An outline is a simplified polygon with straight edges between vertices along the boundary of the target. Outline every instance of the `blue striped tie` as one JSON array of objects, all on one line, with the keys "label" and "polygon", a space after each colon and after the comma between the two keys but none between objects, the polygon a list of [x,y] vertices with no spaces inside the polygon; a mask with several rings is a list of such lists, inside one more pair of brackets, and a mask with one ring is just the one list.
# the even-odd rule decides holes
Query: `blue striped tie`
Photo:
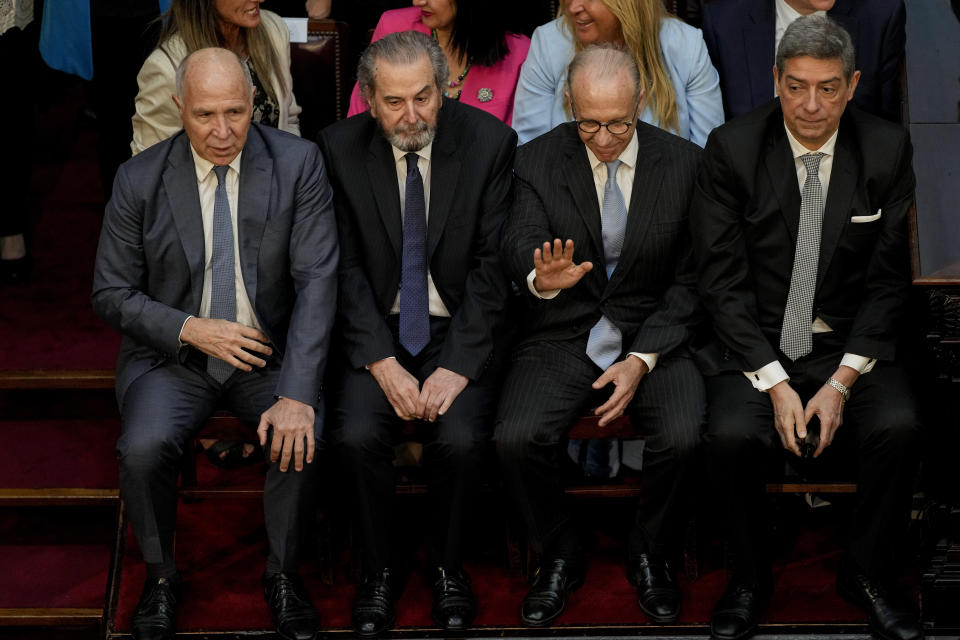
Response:
[{"label": "blue striped tie", "polygon": [[[211,295],[210,318],[236,321],[236,298],[233,229],[225,181],[229,166],[215,166],[213,170],[217,177],[218,183],[215,193],[213,225],[213,237],[211,259]],[[230,364],[218,358],[208,355],[207,366],[207,373],[221,383],[225,382],[236,369]]]},{"label": "blue striped tie", "polygon": [[418,154],[409,152],[405,157],[407,162],[407,173],[405,191],[405,205],[403,227],[401,288],[399,318],[399,334],[400,344],[412,355],[418,355],[430,340],[429,307],[427,280],[426,247],[426,211],[423,182],[418,167]]},{"label": "blue striped tie", "polygon": [[[623,245],[627,216],[627,210],[624,199],[616,180],[616,175],[621,162],[617,160],[607,163],[607,178],[605,186],[601,214],[602,235],[606,272],[609,280],[617,265]],[[590,331],[586,349],[587,355],[604,371],[617,360],[622,350],[622,334],[619,328],[604,315],[599,320]]]}]

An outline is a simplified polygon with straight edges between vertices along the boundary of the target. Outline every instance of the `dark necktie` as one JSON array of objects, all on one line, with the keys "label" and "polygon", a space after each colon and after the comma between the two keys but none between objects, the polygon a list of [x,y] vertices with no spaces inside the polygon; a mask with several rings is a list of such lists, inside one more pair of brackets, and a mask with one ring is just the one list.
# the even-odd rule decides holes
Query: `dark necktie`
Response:
[{"label": "dark necktie", "polygon": [[[211,295],[210,318],[236,321],[236,299],[233,230],[229,202],[226,189],[226,176],[229,166],[215,166],[214,171],[217,177],[218,183],[215,193],[213,225],[213,237],[211,259]],[[208,356],[207,372],[221,384],[237,369],[219,358]]]},{"label": "dark necktie", "polygon": [[810,153],[800,156],[807,173],[801,194],[800,219],[791,281],[783,319],[780,341],[780,350],[794,362],[812,351],[812,311],[816,283],[824,205],[823,189],[818,174],[822,153]]},{"label": "dark necktie", "polygon": [[429,307],[427,280],[426,247],[426,213],[423,182],[418,167],[418,154],[409,152],[405,157],[407,162],[407,173],[405,191],[405,203],[403,227],[401,289],[400,295],[399,326],[400,344],[412,355],[418,355],[430,340]]},{"label": "dark necktie", "polygon": [[[627,215],[627,210],[622,193],[617,182],[616,177],[621,161],[607,162],[607,178],[604,190],[601,214],[602,235],[606,272],[609,279],[615,271],[623,245]],[[601,369],[605,370],[616,361],[622,350],[622,334],[618,327],[604,315],[599,320],[589,332],[586,353]]]}]

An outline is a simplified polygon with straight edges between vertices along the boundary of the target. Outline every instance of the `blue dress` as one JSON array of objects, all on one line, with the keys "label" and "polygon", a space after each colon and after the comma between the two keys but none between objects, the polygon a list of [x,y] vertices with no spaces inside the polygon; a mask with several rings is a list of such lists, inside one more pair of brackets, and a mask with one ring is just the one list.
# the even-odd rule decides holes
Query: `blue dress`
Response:
[{"label": "blue dress", "polygon": [[[675,18],[665,18],[662,23],[660,34],[661,54],[674,87],[678,109],[678,128],[672,132],[703,147],[710,131],[724,121],[718,74],[711,62],[701,31]],[[547,132],[569,119],[564,108],[565,97],[566,69],[575,52],[572,33],[564,26],[564,18],[560,17],[536,29],[532,37],[529,53],[521,71],[514,102],[513,123],[521,144]],[[656,126],[660,125],[649,105],[644,105],[640,119]]]}]

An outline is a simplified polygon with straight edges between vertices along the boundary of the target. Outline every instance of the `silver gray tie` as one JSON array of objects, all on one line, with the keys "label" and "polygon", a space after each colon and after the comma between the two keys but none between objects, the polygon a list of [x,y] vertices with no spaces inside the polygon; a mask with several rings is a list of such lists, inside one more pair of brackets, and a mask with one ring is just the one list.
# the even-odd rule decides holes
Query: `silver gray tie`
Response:
[{"label": "silver gray tie", "polygon": [[810,353],[812,346],[813,303],[816,283],[824,205],[823,189],[818,173],[823,153],[809,153],[801,156],[807,175],[802,189],[799,227],[789,293],[784,313],[780,342],[780,350],[793,361]]},{"label": "silver gray tie", "polygon": [[[621,162],[616,160],[607,163],[607,178],[605,186],[601,214],[602,235],[606,272],[609,280],[616,268],[622,249],[627,218],[627,208],[622,194],[616,180],[617,172]],[[622,334],[619,328],[604,315],[590,331],[586,349],[587,355],[604,371],[617,360],[622,350]]]},{"label": "silver gray tie", "polygon": [[[215,192],[213,224],[213,237],[211,259],[211,295],[210,318],[236,321],[236,300],[233,228],[226,188],[226,176],[229,166],[214,166],[214,171],[219,182]],[[207,373],[222,384],[237,369],[227,362],[208,355]]]}]

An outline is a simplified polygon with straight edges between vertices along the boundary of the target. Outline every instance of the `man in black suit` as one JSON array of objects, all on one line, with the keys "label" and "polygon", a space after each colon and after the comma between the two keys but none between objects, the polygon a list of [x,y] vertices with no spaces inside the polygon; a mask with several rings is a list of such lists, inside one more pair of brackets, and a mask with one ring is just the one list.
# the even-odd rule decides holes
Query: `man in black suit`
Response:
[{"label": "man in black suit", "polygon": [[[569,66],[567,96],[576,122],[564,124],[519,148],[515,171],[515,199],[500,253],[509,275],[525,295],[522,341],[514,352],[498,410],[495,440],[509,488],[518,501],[542,561],[534,584],[524,600],[520,617],[527,626],[548,626],[561,614],[568,594],[583,581],[583,557],[560,480],[563,437],[585,412],[596,414],[602,427],[626,412],[645,435],[643,493],[628,542],[628,578],[637,586],[639,607],[654,621],[667,624],[678,617],[680,596],[670,564],[684,525],[679,504],[704,417],[703,381],[685,347],[698,311],[687,216],[700,155],[698,146],[637,120],[643,99],[643,83],[633,57],[617,49],[594,47],[578,54]],[[574,262],[574,246],[583,262]]]},{"label": "man in black suit", "polygon": [[310,519],[315,471],[314,454],[323,419],[321,385],[336,299],[338,250],[331,192],[317,147],[308,141],[251,123],[253,90],[247,67],[230,51],[213,47],[193,53],[182,62],[177,74],[177,102],[185,130],[121,165],[106,211],[97,254],[92,301],[95,312],[124,335],[118,361],[116,385],[123,429],[118,445],[121,496],[147,566],[147,581],[133,619],[133,636],[142,639],[172,639],[180,588],[173,550],[180,456],[202,424],[221,405],[255,425],[271,461],[264,488],[265,518],[270,551],[264,575],[265,594],[282,638],[302,640],[316,636],[317,616],[296,575],[302,525]]},{"label": "man in black suit", "polygon": [[496,392],[495,369],[508,287],[497,260],[501,227],[509,206],[516,134],[501,122],[479,110],[443,98],[442,87],[449,72],[442,52],[430,36],[406,31],[390,35],[372,44],[362,55],[358,75],[371,111],[332,125],[319,138],[331,173],[342,248],[339,313],[346,362],[331,442],[339,452],[356,488],[364,577],[353,606],[353,626],[362,637],[377,635],[394,624],[394,602],[400,591],[399,561],[390,554],[393,542],[394,446],[403,421],[423,420],[431,433],[423,451],[432,505],[431,579],[434,589],[433,620],[446,629],[462,629],[470,625],[476,608],[469,580],[461,565],[462,519],[469,506],[468,496],[487,445]]},{"label": "man in black suit", "polygon": [[743,115],[773,98],[775,88],[770,76],[778,43],[788,25],[799,16],[825,13],[841,25],[851,34],[856,50],[856,66],[862,74],[853,102],[860,108],[893,121],[900,121],[899,67],[903,59],[905,44],[905,12],[903,0],[715,0],[704,6],[702,29],[712,61],[719,75],[727,119]]},{"label": "man in black suit", "polygon": [[[780,98],[715,130],[710,137],[691,212],[700,277],[699,289],[717,338],[704,348],[709,412],[707,443],[716,472],[715,485],[725,494],[733,576],[712,617],[713,636],[727,640],[749,636],[772,586],[768,540],[761,516],[765,476],[782,463],[781,446],[797,456],[842,456],[841,440],[854,447],[858,487],[847,551],[838,576],[838,592],[866,610],[874,630],[887,640],[923,637],[915,617],[888,594],[885,585],[898,539],[909,518],[912,482],[917,468],[919,428],[915,404],[904,370],[896,362],[896,342],[910,283],[907,218],[914,187],[909,139],[902,128],[847,105],[859,85],[850,35],[828,17],[810,16],[799,19],[784,32],[773,71]],[[817,417],[820,433],[810,422]],[[827,449],[837,435],[838,446]]]}]

